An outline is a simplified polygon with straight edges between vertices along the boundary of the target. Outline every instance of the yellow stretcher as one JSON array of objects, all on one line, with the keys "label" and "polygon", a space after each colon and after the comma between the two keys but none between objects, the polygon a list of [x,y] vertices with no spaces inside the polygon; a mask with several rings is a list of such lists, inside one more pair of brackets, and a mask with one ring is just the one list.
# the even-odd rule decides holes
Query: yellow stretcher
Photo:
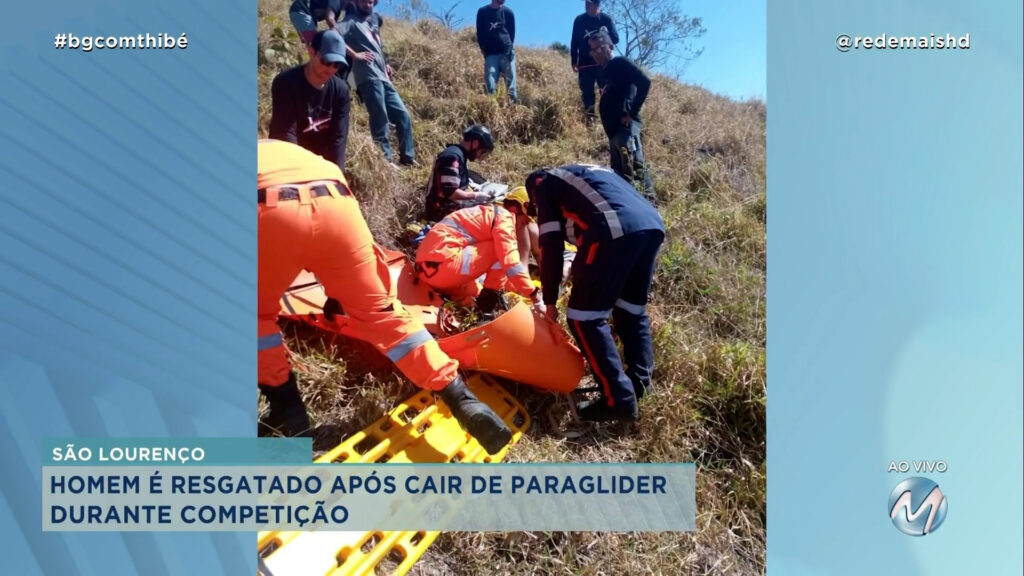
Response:
[{"label": "yellow stretcher", "polygon": [[[469,378],[467,384],[476,396],[496,410],[513,432],[511,443],[495,455],[488,455],[475,439],[460,428],[446,405],[426,391],[420,392],[316,461],[323,464],[353,462],[409,462],[432,463],[455,462],[498,462],[503,460],[509,448],[519,440],[530,423],[527,411],[490,376],[478,374]],[[258,534],[258,548],[265,576],[350,576],[373,575],[384,565],[391,568],[391,574],[405,575],[440,533],[423,531],[320,532],[291,532],[269,531]]]}]

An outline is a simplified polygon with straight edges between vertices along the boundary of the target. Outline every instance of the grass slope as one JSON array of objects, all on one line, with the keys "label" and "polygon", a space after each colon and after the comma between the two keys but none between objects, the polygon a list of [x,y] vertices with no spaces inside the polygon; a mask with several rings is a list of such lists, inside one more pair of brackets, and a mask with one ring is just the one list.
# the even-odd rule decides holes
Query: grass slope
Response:
[{"label": "grass slope", "polygon": [[[763,574],[765,559],[765,105],[759,101],[736,102],[657,75],[644,108],[646,147],[667,232],[649,308],[655,340],[656,392],[641,404],[642,422],[628,433],[617,427],[594,427],[572,421],[566,401],[523,388],[513,391],[531,412],[533,427],[509,456],[514,461],[606,462],[611,461],[660,462],[691,461],[698,464],[698,532],[689,534],[613,533],[444,533],[413,570],[413,574]],[[482,63],[471,28],[452,33],[433,22],[386,21],[383,40],[396,74],[395,83],[412,115],[419,167],[392,171],[369,136],[366,110],[354,99],[347,172],[374,236],[394,248],[396,237],[422,205],[422,193],[434,155],[472,122],[489,124],[499,143],[494,155],[473,167],[493,180],[519,184],[534,167],[572,163],[607,163],[606,139],[598,126],[589,130],[580,118],[578,89],[566,55],[547,49],[517,48],[520,104],[482,94]],[[286,330],[303,393],[319,431],[318,445],[332,445],[371,422],[416,390],[365,344],[342,341],[321,342],[304,328]],[[266,137],[270,106],[269,84],[276,73],[306,59],[287,17],[288,0],[259,0],[259,137]]]}]

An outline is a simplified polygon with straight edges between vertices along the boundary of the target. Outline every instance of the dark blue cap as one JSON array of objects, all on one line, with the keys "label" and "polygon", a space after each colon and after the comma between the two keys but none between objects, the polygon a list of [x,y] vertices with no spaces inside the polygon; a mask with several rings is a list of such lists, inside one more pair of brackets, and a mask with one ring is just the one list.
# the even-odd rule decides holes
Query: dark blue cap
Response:
[{"label": "dark blue cap", "polygon": [[326,62],[332,62],[347,63],[346,54],[346,46],[343,38],[336,30],[324,30],[316,34],[313,38],[311,44],[318,55]]}]

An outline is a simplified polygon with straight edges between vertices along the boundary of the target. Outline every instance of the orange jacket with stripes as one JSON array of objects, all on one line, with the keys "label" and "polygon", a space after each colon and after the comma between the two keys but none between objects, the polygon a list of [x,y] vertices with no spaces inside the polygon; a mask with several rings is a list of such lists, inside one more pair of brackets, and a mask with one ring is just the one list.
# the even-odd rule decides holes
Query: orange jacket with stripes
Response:
[{"label": "orange jacket with stripes", "polygon": [[[416,262],[442,262],[457,258],[461,259],[472,258],[475,252],[488,252],[472,248],[491,242],[496,266],[503,270],[512,289],[521,295],[529,296],[535,289],[526,267],[521,261],[517,237],[515,216],[503,207],[488,204],[457,210],[439,221],[427,235],[417,252]],[[469,264],[463,267],[468,270]]]}]

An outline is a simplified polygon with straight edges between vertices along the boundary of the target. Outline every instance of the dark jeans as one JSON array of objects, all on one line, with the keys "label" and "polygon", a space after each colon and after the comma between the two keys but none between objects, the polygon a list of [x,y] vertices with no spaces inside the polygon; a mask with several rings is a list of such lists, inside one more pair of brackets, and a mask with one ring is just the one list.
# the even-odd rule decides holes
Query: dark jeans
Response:
[{"label": "dark jeans", "polygon": [[631,183],[644,197],[653,202],[655,197],[653,182],[646,165],[641,136],[642,130],[642,123],[638,121],[633,121],[630,127],[620,125],[616,132],[609,139],[610,167],[618,174]]},{"label": "dark jeans", "polygon": [[596,99],[594,87],[597,84],[598,89],[603,90],[606,84],[604,77],[602,67],[594,65],[589,67],[578,69],[578,83],[582,96],[582,103],[585,111],[589,119],[593,120],[596,116],[595,111],[595,103]]}]

